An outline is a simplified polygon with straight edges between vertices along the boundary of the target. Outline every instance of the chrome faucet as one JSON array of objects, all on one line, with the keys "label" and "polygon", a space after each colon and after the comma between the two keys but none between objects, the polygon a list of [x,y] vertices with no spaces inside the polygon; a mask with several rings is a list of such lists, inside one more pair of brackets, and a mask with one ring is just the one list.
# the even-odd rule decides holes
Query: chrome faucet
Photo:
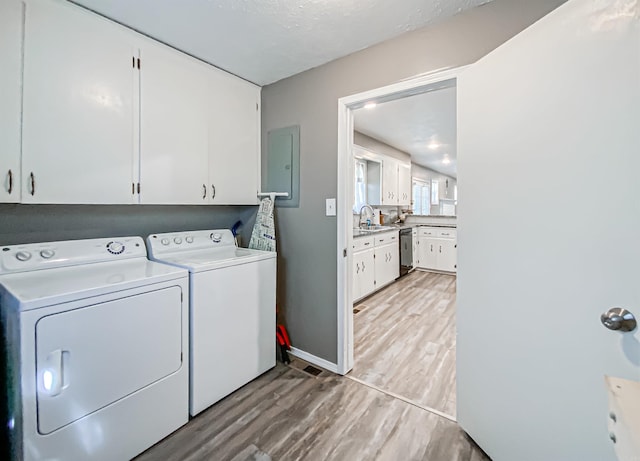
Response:
[{"label": "chrome faucet", "polygon": [[[359,226],[362,227],[363,223],[362,218],[363,210],[368,209],[370,212],[371,218],[373,218],[375,214],[373,209],[370,205],[366,204],[367,205],[362,206],[360,210],[359,219]],[[370,219],[367,226],[368,228],[371,224],[371,219]]]}]

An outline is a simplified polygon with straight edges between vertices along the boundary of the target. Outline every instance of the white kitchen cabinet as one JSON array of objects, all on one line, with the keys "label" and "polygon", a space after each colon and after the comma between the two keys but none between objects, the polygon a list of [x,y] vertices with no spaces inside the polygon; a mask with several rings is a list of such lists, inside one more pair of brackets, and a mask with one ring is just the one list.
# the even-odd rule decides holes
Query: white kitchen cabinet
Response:
[{"label": "white kitchen cabinet", "polygon": [[407,206],[411,205],[412,195],[412,188],[411,167],[411,163],[398,163],[398,205],[403,206]]},{"label": "white kitchen cabinet", "polygon": [[375,270],[376,288],[380,288],[392,282],[399,277],[399,252],[398,241],[393,241],[395,242],[375,247]]},{"label": "white kitchen cabinet", "polygon": [[22,179],[22,203],[89,203],[94,204],[133,203],[132,189],[135,147],[134,132],[134,103],[137,99],[136,77],[133,66],[133,49],[131,36],[110,22],[66,2],[52,1],[29,2],[26,9],[24,55]]},{"label": "white kitchen cabinet", "polygon": [[207,72],[208,94],[208,142],[209,202],[213,204],[233,205],[240,204],[258,204],[257,194],[260,187],[260,87],[211,67]]},{"label": "white kitchen cabinet", "polygon": [[140,204],[207,204],[210,190],[208,175],[208,127],[207,72],[203,63],[158,43],[145,40],[140,49]]},{"label": "white kitchen cabinet", "polygon": [[2,63],[2,70],[0,74],[0,125],[2,129],[2,136],[0,136],[0,203],[15,203],[20,201],[20,157],[21,143],[20,138],[22,63],[23,3],[18,0],[3,0],[0,4],[0,59]]},{"label": "white kitchen cabinet", "polygon": [[417,267],[424,269],[448,272],[457,272],[457,249],[456,230],[444,228],[420,227],[418,231],[417,252],[417,259],[416,263]]},{"label": "white kitchen cabinet", "polygon": [[391,157],[385,156],[382,161],[382,185],[381,205],[398,205],[398,161]]},{"label": "white kitchen cabinet", "polygon": [[374,249],[375,241],[373,236],[365,236],[353,240],[353,260],[352,283],[352,299],[354,302],[366,296],[375,290],[374,253]]}]

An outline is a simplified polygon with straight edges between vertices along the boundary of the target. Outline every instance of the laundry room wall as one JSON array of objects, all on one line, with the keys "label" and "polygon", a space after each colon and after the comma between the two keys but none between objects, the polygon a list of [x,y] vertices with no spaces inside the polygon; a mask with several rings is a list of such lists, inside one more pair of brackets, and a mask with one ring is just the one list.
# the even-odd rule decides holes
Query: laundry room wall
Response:
[{"label": "laundry room wall", "polygon": [[258,206],[172,206],[138,205],[28,205],[0,204],[0,246],[24,243],[78,239],[126,236],[145,236],[154,233],[221,228],[230,228],[237,220],[242,220],[243,224],[241,235],[244,246],[248,245]]},{"label": "laundry room wall", "polygon": [[[337,101],[341,97],[376,88],[426,73],[471,64],[564,2],[560,0],[495,0],[480,7],[468,10],[444,21],[412,32],[267,86],[262,90],[262,150],[267,150],[267,134],[270,130],[293,125],[300,125],[300,204],[298,208],[277,208],[277,228],[279,248],[278,289],[278,306],[286,321],[294,347],[333,363],[337,363],[337,250],[336,217],[325,217],[325,199],[337,196]],[[263,163],[263,179],[267,171]]]}]

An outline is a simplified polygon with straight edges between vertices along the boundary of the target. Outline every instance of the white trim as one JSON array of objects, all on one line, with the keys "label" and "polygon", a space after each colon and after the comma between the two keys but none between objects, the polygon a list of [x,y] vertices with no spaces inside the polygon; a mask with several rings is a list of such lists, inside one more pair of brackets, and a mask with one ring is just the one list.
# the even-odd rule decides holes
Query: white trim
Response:
[{"label": "white trim", "polygon": [[320,358],[309,353],[301,350],[291,346],[290,354],[300,359],[322,368],[331,372],[338,374],[338,369],[337,365],[324,359]]},{"label": "white trim", "polygon": [[[337,223],[337,373],[345,375],[353,368],[353,326],[351,274],[352,262],[352,240],[353,164],[351,151],[353,143],[353,108],[364,103],[395,95],[399,97],[414,90],[447,80],[458,78],[467,66],[437,71],[368,91],[340,98],[338,102],[338,149],[337,172],[338,187],[337,208],[338,212]],[[346,251],[346,257],[342,254]]]}]

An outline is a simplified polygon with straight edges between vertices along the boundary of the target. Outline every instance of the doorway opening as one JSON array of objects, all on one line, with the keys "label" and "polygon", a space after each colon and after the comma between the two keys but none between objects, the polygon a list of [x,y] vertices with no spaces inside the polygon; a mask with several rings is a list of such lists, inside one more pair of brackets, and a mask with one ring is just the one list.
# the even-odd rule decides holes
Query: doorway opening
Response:
[{"label": "doorway opening", "polygon": [[[455,420],[455,252],[455,208],[457,200],[457,176],[455,170],[455,109],[456,79],[463,67],[416,78],[339,100],[338,155],[338,248],[343,257],[338,257],[338,371],[357,381],[449,418]],[[417,243],[426,242],[435,255],[451,246],[454,256],[440,268],[426,262],[427,254]],[[411,228],[409,274],[399,278],[401,265],[407,273],[406,239],[401,243],[398,229],[388,227],[398,221],[405,221],[404,228]],[[433,243],[419,233],[431,225],[441,227],[454,237],[450,242],[443,236]],[[388,172],[395,168],[397,184],[385,189],[383,176],[386,163]],[[376,267],[373,289],[362,286],[362,270],[370,276]],[[363,250],[366,240],[381,243],[378,256],[374,248]],[[435,127],[429,121],[443,124],[446,117],[452,118],[447,127]],[[446,112],[439,122],[434,112]],[[388,196],[393,187],[397,194]],[[417,120],[411,122],[412,110]],[[401,127],[403,117],[407,126]]]}]

